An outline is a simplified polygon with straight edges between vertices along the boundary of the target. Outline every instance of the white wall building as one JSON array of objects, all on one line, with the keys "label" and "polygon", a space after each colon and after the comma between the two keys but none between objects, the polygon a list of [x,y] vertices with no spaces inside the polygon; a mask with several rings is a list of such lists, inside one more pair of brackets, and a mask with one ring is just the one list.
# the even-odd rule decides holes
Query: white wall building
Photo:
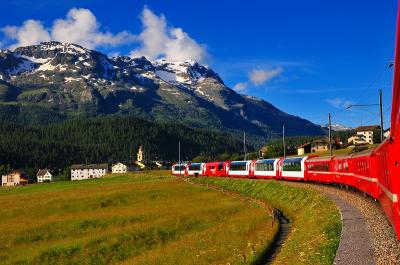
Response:
[{"label": "white wall building", "polygon": [[128,171],[128,167],[124,164],[119,162],[119,163],[112,165],[112,173],[115,174],[127,173]]},{"label": "white wall building", "polygon": [[48,171],[50,170],[44,169],[39,169],[38,173],[37,174],[37,181],[38,183],[47,182],[51,182],[52,180],[52,174]]},{"label": "white wall building", "polygon": [[3,175],[2,178],[1,186],[13,186],[24,185],[28,184],[28,178],[25,173],[19,170],[16,170],[6,175]]},{"label": "white wall building", "polygon": [[374,134],[380,132],[380,126],[374,125],[376,126],[361,126],[355,129],[356,133],[357,134],[353,136],[348,139],[348,143],[351,144],[374,144]]},{"label": "white wall building", "polygon": [[108,164],[93,164],[83,165],[80,164],[76,165],[72,165],[71,168],[71,181],[80,180],[90,179],[95,178],[100,178],[104,176],[104,175],[108,173]]}]

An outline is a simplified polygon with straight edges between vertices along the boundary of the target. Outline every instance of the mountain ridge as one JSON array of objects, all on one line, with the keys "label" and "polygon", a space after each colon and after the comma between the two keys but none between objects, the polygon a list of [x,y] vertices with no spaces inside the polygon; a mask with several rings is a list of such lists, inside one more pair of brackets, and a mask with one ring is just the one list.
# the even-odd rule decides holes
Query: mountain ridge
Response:
[{"label": "mountain ridge", "polygon": [[183,123],[193,128],[209,128],[236,132],[245,131],[251,134],[261,136],[275,136],[280,134],[284,124],[288,135],[315,135],[324,134],[322,127],[304,119],[281,111],[263,99],[238,94],[226,85],[218,74],[209,67],[190,60],[179,62],[170,62],[162,59],[151,61],[144,57],[132,58],[125,56],[110,57],[97,51],[87,49],[76,44],[55,42],[46,42],[41,44],[17,48],[13,51],[0,50],[0,103],[31,104],[47,107],[60,112],[77,112],[94,116],[111,114],[132,115],[151,120]]}]

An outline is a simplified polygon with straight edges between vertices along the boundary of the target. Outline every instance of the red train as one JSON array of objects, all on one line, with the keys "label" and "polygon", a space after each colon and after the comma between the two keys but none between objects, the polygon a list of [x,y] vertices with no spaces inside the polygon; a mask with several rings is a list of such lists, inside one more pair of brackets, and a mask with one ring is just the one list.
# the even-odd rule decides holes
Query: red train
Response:
[{"label": "red train", "polygon": [[393,226],[400,241],[400,210],[398,200],[400,189],[400,68],[400,3],[398,10],[397,32],[395,48],[394,73],[390,137],[374,150],[347,155],[340,155],[332,157],[301,157],[268,159],[248,161],[232,161],[197,164],[173,165],[173,175],[200,175],[214,177],[268,178],[340,184],[353,187],[371,196],[379,201],[388,219]]}]

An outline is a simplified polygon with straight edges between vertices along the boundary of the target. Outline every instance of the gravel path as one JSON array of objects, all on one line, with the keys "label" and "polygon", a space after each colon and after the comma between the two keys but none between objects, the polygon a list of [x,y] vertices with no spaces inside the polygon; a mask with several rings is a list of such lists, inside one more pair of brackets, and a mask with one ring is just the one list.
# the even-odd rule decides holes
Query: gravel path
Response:
[{"label": "gravel path", "polygon": [[[400,264],[400,243],[397,239],[393,229],[380,207],[379,203],[375,202],[371,197],[365,197],[362,193],[350,191],[332,186],[315,184],[290,182],[284,182],[289,185],[306,186],[322,192],[335,201],[342,212],[344,223],[340,245],[338,250],[336,264]],[[362,259],[364,255],[368,255],[369,263],[344,263],[343,255],[351,254],[346,252],[356,251],[357,246],[352,245],[356,239],[363,241],[368,241],[368,245],[373,249],[358,250],[357,255],[358,260]],[[351,234],[345,235],[346,231]],[[372,251],[373,257],[370,256]]]}]

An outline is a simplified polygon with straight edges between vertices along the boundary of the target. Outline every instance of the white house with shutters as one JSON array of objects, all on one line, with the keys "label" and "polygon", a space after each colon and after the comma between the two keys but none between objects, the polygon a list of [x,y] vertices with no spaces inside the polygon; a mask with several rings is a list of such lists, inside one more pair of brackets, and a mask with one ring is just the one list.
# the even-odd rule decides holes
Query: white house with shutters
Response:
[{"label": "white house with shutters", "polygon": [[112,173],[115,174],[127,173],[128,171],[128,166],[124,164],[119,162],[120,163],[115,163],[117,164],[112,165]]},{"label": "white house with shutters", "polygon": [[108,164],[90,164],[86,165],[80,164],[76,164],[71,166],[71,181],[80,180],[91,179],[96,178],[100,178],[107,174],[108,172]]},{"label": "white house with shutters", "polygon": [[39,171],[37,173],[37,182],[40,183],[47,182],[51,182],[52,180],[52,175],[49,170],[45,169],[39,169]]}]

